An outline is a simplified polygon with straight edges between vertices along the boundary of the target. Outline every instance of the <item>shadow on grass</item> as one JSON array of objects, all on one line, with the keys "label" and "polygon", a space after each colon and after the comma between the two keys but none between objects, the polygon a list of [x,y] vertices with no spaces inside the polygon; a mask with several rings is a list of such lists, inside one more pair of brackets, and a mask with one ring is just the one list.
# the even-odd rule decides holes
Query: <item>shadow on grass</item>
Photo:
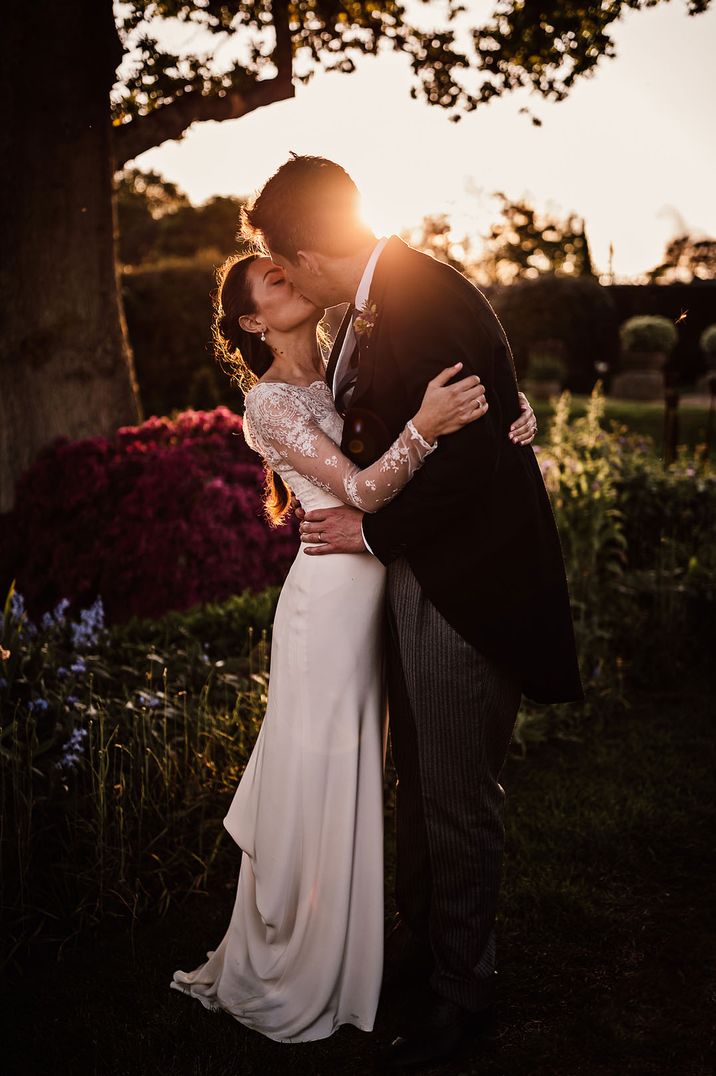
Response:
[{"label": "shadow on grass", "polygon": [[[523,762],[511,757],[501,780],[507,790],[507,850],[499,918],[500,1037],[493,1048],[438,1070],[451,1076],[575,1076],[604,1074],[705,1076],[713,1023],[709,1013],[709,988],[713,1000],[713,869],[708,873],[714,819],[713,746],[707,697],[686,700],[670,697],[643,699],[620,719],[586,730],[583,742],[539,744]],[[99,1076],[224,1076],[264,1074],[358,1074],[374,1072],[379,1053],[396,1033],[394,1011],[381,1004],[372,1036],[346,1026],[324,1042],[291,1045],[275,1043],[245,1029],[226,1014],[208,1012],[198,1002],[168,989],[173,969],[197,965],[223,934],[234,902],[235,876],[230,874],[220,888],[175,906],[164,919],[137,926],[132,939],[125,927],[106,928],[58,965],[36,962],[4,990],[2,1055],[5,1073]],[[392,831],[387,825],[388,887],[392,881]]]}]

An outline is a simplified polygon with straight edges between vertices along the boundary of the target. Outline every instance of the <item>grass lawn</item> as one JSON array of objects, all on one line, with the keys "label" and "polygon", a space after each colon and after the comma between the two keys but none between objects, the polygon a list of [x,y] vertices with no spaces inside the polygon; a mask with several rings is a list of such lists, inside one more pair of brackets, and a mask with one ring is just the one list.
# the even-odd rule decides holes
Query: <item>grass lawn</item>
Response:
[{"label": "grass lawn", "polygon": [[[607,396],[605,414],[606,428],[610,428],[609,419],[625,425],[633,432],[653,437],[657,454],[663,455],[664,408],[662,403],[645,403],[611,399]],[[696,444],[705,443],[708,414],[708,410],[703,407],[681,405],[678,414],[678,441],[693,448]],[[531,401],[539,421],[539,428],[536,443],[540,444],[546,441],[553,408],[549,401]],[[587,406],[588,396],[573,396],[571,412],[572,419],[584,415]],[[711,455],[716,457],[716,422],[712,437]]]},{"label": "grass lawn", "polygon": [[[713,970],[714,879],[708,875],[713,829],[713,740],[705,691],[686,700],[675,697],[643,698],[623,717],[587,730],[583,741],[534,745],[525,761],[511,757],[502,778],[507,791],[508,850],[499,918],[499,952],[502,1029],[496,1046],[439,1072],[493,1076],[651,1076],[705,1076],[714,1020],[708,1015],[709,975]],[[269,1074],[360,1074],[373,1072],[378,1053],[396,1033],[392,1013],[381,1006],[374,1035],[343,1027],[330,1039],[315,1044],[279,1045],[245,1029],[225,1013],[209,1013],[196,1001],[168,989],[173,969],[197,965],[223,935],[234,900],[235,875],[227,852],[225,882],[210,893],[174,906],[163,920],[139,925],[132,936],[124,925],[106,924],[101,936],[83,943],[60,963],[36,961],[20,981],[6,984],[2,1001],[4,1073],[134,1076],[249,1076]]]}]

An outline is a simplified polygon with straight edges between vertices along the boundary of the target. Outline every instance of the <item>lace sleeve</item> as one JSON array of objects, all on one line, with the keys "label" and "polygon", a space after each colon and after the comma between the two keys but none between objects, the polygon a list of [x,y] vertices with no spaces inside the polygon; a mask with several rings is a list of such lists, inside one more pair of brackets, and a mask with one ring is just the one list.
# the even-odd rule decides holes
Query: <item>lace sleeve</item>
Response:
[{"label": "lace sleeve", "polygon": [[375,512],[399,493],[426,458],[438,446],[429,444],[410,420],[387,451],[373,464],[362,470],[343,454],[338,446],[322,429],[304,398],[292,386],[275,383],[266,383],[253,389],[246,399],[247,442],[263,455],[269,464],[276,467],[286,464],[321,488],[328,490],[345,503],[367,512]]}]

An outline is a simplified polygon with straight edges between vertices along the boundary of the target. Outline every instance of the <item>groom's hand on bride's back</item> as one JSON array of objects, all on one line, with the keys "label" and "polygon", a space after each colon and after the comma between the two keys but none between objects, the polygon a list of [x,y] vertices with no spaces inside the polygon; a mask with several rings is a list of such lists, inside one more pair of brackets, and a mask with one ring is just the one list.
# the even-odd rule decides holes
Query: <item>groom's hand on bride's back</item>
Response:
[{"label": "groom's hand on bride's back", "polygon": [[358,509],[348,506],[318,509],[306,513],[297,511],[296,515],[300,522],[300,534],[305,553],[311,555],[320,555],[332,553],[366,553],[366,548],[361,529],[361,524],[364,513]]}]

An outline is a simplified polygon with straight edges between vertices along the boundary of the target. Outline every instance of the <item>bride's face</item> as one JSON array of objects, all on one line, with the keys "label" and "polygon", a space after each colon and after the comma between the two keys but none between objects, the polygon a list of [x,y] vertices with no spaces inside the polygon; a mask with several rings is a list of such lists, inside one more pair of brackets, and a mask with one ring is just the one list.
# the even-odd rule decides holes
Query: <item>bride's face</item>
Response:
[{"label": "bride's face", "polygon": [[318,323],[325,310],[316,306],[301,293],[288,279],[282,267],[273,262],[269,257],[256,258],[248,270],[247,276],[256,308],[256,317],[265,322],[267,329],[286,333],[309,321]]}]

